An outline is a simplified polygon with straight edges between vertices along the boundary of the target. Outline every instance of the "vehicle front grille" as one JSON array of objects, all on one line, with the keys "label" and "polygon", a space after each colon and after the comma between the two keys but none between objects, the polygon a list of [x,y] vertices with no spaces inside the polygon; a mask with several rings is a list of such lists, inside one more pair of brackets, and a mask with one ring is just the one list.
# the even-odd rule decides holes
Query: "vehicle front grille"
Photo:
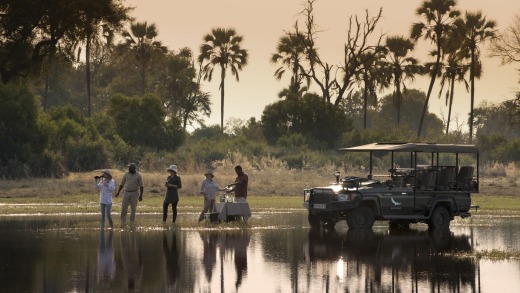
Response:
[{"label": "vehicle front grille", "polygon": [[318,194],[314,193],[311,199],[312,203],[316,203],[318,204],[322,203],[326,204],[331,202],[332,200],[333,194]]}]

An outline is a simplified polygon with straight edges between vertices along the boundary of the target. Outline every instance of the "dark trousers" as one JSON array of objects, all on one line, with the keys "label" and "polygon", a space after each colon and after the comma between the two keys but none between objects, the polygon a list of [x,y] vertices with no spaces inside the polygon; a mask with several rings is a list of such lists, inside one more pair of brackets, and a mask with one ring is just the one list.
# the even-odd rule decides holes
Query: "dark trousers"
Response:
[{"label": "dark trousers", "polygon": [[174,223],[176,222],[177,214],[177,208],[178,200],[172,203],[164,202],[163,205],[163,222],[166,221],[167,217],[169,203],[170,204],[172,205],[172,222]]}]

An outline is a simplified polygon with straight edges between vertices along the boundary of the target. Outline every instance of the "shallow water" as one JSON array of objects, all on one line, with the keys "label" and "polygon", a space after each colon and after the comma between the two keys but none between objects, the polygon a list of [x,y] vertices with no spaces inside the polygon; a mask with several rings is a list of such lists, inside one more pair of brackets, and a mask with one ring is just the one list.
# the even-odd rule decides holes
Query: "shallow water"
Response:
[{"label": "shallow water", "polygon": [[337,224],[334,230],[313,232],[309,230],[304,211],[291,211],[284,213],[256,213],[247,225],[195,225],[196,214],[180,215],[179,228],[154,224],[161,215],[138,215],[136,227],[103,232],[96,228],[98,221],[97,215],[37,216],[0,216],[0,283],[2,292],[274,292],[516,292],[520,286],[520,259],[499,260],[471,257],[477,252],[497,250],[518,253],[520,240],[520,217],[478,216],[453,222],[449,232],[428,231],[425,225],[413,225],[408,231],[390,232],[384,223],[379,223],[370,231],[349,231],[344,223]]}]

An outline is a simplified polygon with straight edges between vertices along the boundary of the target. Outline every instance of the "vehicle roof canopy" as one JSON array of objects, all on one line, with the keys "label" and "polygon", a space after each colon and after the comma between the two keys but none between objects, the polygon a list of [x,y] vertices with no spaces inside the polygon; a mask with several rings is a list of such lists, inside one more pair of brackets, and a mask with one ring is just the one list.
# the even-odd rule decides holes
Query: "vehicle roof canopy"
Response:
[{"label": "vehicle roof canopy", "polygon": [[479,153],[478,147],[474,145],[456,144],[448,144],[426,143],[411,143],[389,142],[384,142],[382,143],[375,143],[353,147],[339,149],[342,151],[370,152],[375,151],[402,152],[448,153]]}]

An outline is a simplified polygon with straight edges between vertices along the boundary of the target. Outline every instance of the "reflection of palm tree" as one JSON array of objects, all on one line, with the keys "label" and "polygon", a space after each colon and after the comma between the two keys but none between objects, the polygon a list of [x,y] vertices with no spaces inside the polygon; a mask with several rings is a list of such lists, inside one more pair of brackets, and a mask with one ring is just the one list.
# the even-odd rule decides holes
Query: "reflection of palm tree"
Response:
[{"label": "reflection of palm tree", "polygon": [[173,232],[172,237],[172,241],[171,248],[169,247],[166,233],[163,234],[163,251],[165,259],[166,267],[166,291],[170,292],[173,288],[174,293],[175,291],[178,277],[180,273],[179,266],[179,256],[177,248],[177,239],[176,234],[177,233]]},{"label": "reflection of palm tree", "polygon": [[486,40],[495,36],[495,31],[494,29],[496,25],[494,21],[489,21],[479,12],[471,13],[473,12],[466,12],[464,19],[460,18],[456,20],[454,24],[457,31],[463,39],[462,40],[462,48],[469,50],[470,60],[470,72],[471,94],[471,104],[469,124],[470,140],[472,139],[473,135],[474,97],[474,93],[475,87],[474,83],[475,77],[479,77],[479,72],[481,71],[480,54],[479,44],[485,42]]},{"label": "reflection of palm tree", "polygon": [[[221,80],[220,84],[221,100],[221,131],[223,131],[224,103],[225,85],[224,83],[227,69],[230,68],[232,73],[239,82],[239,71],[247,64],[248,58],[248,54],[247,50],[241,48],[242,36],[237,34],[234,29],[214,28],[210,33],[204,37],[204,42],[201,46],[198,61],[201,65],[201,72],[204,76],[205,80],[211,81],[214,68],[219,66],[221,70]],[[203,66],[204,60],[206,62]]]},{"label": "reflection of palm tree", "polygon": [[442,54],[442,45],[451,25],[451,21],[461,13],[454,9],[456,3],[455,0],[425,0],[417,10],[416,14],[423,18],[421,22],[412,24],[411,37],[416,40],[420,38],[424,34],[425,39],[429,39],[434,43],[436,47],[435,51],[432,52],[436,58],[433,69],[431,73],[431,79],[421,117],[417,136],[420,137],[424,120],[428,106],[429,101],[435,80],[437,76],[441,61]]},{"label": "reflection of palm tree", "polygon": [[110,229],[108,241],[105,240],[105,232],[101,229],[98,251],[97,259],[98,263],[97,272],[97,282],[103,286],[101,287],[105,287],[105,285],[114,279],[115,274],[116,270],[113,247],[112,244],[113,235],[113,231]]}]

